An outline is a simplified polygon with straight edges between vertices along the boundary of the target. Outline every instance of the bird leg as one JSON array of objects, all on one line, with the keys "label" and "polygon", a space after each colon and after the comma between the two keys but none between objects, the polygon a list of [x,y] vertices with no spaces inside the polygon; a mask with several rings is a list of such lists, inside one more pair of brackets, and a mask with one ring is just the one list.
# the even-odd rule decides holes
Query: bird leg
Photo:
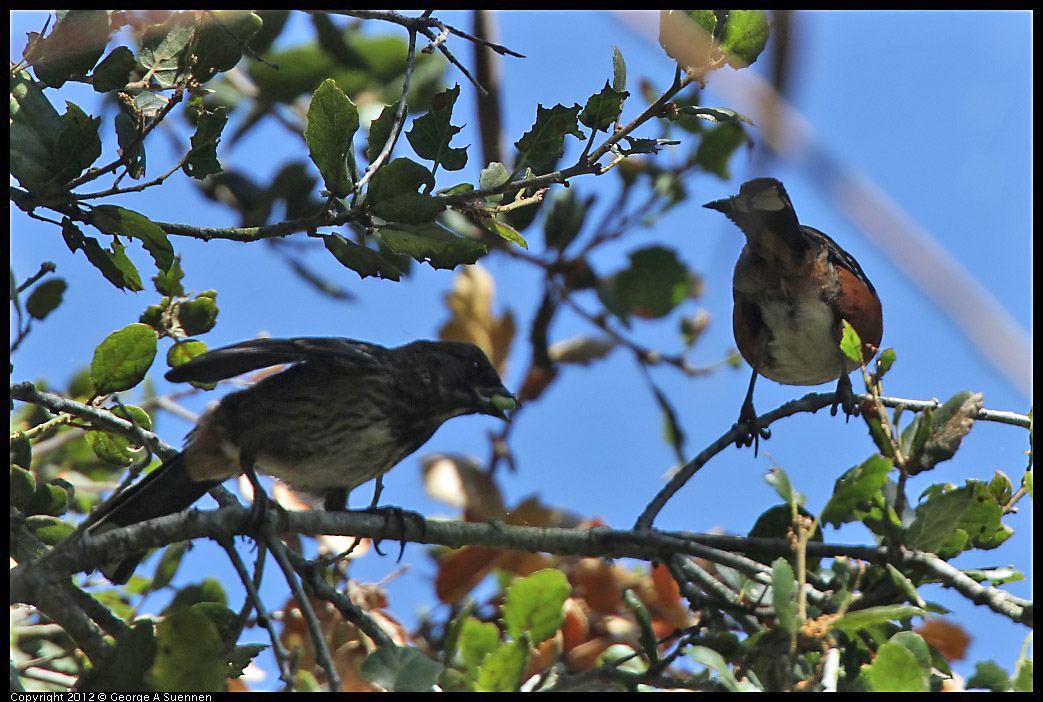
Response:
[{"label": "bird leg", "polygon": [[736,440],[736,448],[753,445],[756,457],[758,452],[760,439],[768,440],[771,436],[770,429],[758,425],[756,412],[753,406],[753,393],[756,379],[758,375],[756,371],[753,371],[747,394],[741,409],[738,422],[733,426],[733,430],[740,430],[741,434]]},{"label": "bird leg", "polygon": [[261,485],[254,467],[253,457],[243,454],[240,458],[240,467],[250,483],[253,491],[248,527],[254,534],[259,534],[268,517],[268,508],[271,501],[266,492]]},{"label": "bird leg", "polygon": [[[388,530],[393,519],[397,522],[401,536],[400,543],[400,551],[397,562],[401,561],[407,541],[406,536],[406,520],[411,518],[421,532],[421,539],[426,533],[426,520],[419,513],[392,506],[378,507],[379,497],[383,489],[382,476],[377,476],[374,493],[370,506],[358,511],[374,514],[381,514],[384,518],[384,533]],[[340,506],[338,511],[343,511],[346,505],[347,491],[332,490],[327,493],[326,502],[326,509],[330,510],[331,498],[334,504],[339,500]],[[356,537],[351,546],[332,560],[336,561],[347,557],[361,543],[361,537]],[[378,548],[383,537],[372,539],[374,551],[382,556],[386,555]]]}]

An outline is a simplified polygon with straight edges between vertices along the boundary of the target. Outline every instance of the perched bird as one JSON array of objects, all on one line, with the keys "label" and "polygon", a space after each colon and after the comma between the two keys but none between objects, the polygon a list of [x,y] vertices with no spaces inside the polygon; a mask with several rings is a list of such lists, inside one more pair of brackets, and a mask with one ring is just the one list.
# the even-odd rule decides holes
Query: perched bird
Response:
[{"label": "perched bird", "polygon": [[849,416],[857,411],[848,373],[859,365],[844,355],[839,347],[842,331],[841,320],[847,319],[863,342],[863,358],[867,363],[876,352],[882,338],[882,308],[877,292],[855,259],[822,231],[800,224],[783,184],[774,178],[756,178],[743,184],[738,195],[703,205],[726,214],[743,232],[747,240],[735,267],[733,278],[733,330],[738,349],[753,370],[748,392],[741,409],[738,424],[748,431],[736,445],[754,445],[756,454],[758,438],[770,438],[768,428],[758,426],[753,404],[753,389],[758,374],[785,385],[816,385],[839,379],[837,390],[838,401]]},{"label": "perched bird", "polygon": [[[344,509],[349,490],[382,475],[425,443],[445,420],[465,414],[483,413],[507,420],[506,411],[515,407],[515,400],[482,350],[467,342],[417,341],[392,349],[346,338],[306,338],[256,339],[208,351],[166,373],[167,380],[209,383],[273,365],[293,363],[288,369],[266,377],[248,388],[225,395],[217,405],[203,414],[187,437],[184,450],[117,497],[90,528],[94,534],[184,510],[211,488],[230,477],[253,470],[273,476],[301,491],[324,494],[326,509]],[[143,556],[137,554],[101,569],[112,583],[125,583]]]}]

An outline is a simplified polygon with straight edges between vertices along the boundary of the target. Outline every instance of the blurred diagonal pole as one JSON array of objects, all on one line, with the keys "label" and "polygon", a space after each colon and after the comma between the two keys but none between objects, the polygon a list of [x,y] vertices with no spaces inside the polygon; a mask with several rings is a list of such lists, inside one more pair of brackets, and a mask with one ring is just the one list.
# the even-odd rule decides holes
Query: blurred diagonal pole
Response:
[{"label": "blurred diagonal pole", "polygon": [[[499,58],[490,47],[480,42],[474,42],[473,47],[475,54],[475,79],[487,90],[484,95],[480,93],[476,95],[478,119],[483,158],[482,163],[503,162],[500,104],[500,75]],[[496,17],[490,10],[472,10],[474,35],[480,39],[491,42],[497,42]]]},{"label": "blurred diagonal pole", "polygon": [[[767,146],[780,157],[803,168],[811,178],[821,183],[833,203],[917,286],[947,315],[999,372],[1004,375],[1025,397],[1031,397],[1032,377],[1031,342],[1029,335],[1004,307],[933,237],[873,182],[859,171],[840,162],[820,143],[812,125],[765,80],[752,71],[719,71],[711,75],[710,84],[714,92],[727,99],[727,106],[750,116],[760,127],[759,132]],[[614,11],[617,18],[650,41],[657,42],[659,11]]]}]

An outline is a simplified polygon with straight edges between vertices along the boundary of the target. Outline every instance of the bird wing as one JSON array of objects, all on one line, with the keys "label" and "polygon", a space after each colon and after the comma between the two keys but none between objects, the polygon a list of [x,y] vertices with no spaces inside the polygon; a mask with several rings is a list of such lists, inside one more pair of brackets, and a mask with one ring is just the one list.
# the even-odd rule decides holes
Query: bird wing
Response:
[{"label": "bird wing", "polygon": [[165,377],[172,382],[187,382],[212,383],[251,371],[280,364],[321,359],[327,359],[362,368],[377,365],[379,357],[388,350],[379,345],[345,338],[329,337],[298,337],[287,339],[254,339],[208,351],[169,371]]}]

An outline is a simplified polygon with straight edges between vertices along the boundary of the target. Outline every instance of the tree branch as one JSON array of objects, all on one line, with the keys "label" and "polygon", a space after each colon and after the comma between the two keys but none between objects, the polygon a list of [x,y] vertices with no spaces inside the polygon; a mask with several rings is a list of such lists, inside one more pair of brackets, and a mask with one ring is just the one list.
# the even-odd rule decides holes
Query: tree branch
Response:
[{"label": "tree branch", "polygon": [[[407,520],[387,523],[383,516],[364,512],[272,512],[268,513],[275,533],[290,532],[309,535],[329,534],[398,540],[456,548],[474,546],[597,558],[628,558],[666,562],[675,554],[704,558],[732,566],[740,553],[772,558],[792,554],[792,544],[787,540],[686,533],[669,533],[649,529],[621,530],[604,527],[581,529],[517,526],[494,522],[485,523]],[[249,508],[229,507],[207,512],[192,510],[63,543],[39,560],[19,565],[10,573],[12,592],[17,601],[32,601],[33,590],[25,585],[41,576],[34,574],[41,569],[63,574],[94,568],[120,555],[158,547],[180,540],[202,538],[227,539],[237,534],[252,534]],[[843,556],[876,564],[890,563],[913,568],[936,577],[971,600],[1015,621],[1032,625],[1032,603],[1014,597],[998,588],[981,585],[929,553],[865,545],[811,543],[807,544],[808,557],[829,558]],[[763,579],[763,563],[755,563],[753,576]]]}]

